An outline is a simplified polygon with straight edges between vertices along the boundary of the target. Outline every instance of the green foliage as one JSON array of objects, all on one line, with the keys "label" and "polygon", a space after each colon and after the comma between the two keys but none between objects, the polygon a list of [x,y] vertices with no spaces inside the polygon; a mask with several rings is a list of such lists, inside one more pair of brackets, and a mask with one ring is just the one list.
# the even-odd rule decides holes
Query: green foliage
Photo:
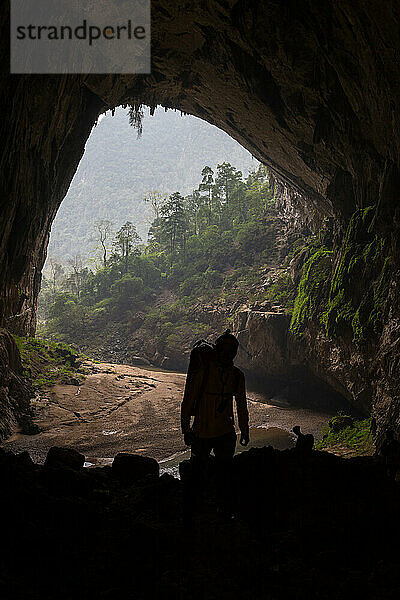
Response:
[{"label": "green foliage", "polygon": [[289,274],[283,271],[279,276],[265,291],[265,299],[278,304],[287,310],[288,314],[292,312],[295,298],[295,290],[293,282]]},{"label": "green foliage", "polygon": [[[326,248],[323,231],[311,239],[306,246],[295,248],[289,260],[294,260],[303,252],[307,252],[310,256],[304,266],[291,322],[291,332],[301,336],[306,321],[314,320],[322,324],[328,338],[348,336],[357,344],[364,344],[368,338],[375,333],[379,333],[387,299],[390,276],[390,260],[386,254],[387,250],[383,239],[373,233],[371,229],[374,213],[374,207],[356,210],[350,219],[342,245],[332,264],[333,253]],[[365,290],[364,281],[372,281],[370,290]],[[375,273],[379,273],[378,280]]]},{"label": "green foliage", "polygon": [[114,222],[115,232],[127,221],[134,223],[140,236],[146,238],[152,206],[142,200],[152,189],[168,192],[178,190],[185,196],[197,185],[198,175],[205,164],[210,164],[213,170],[218,162],[228,160],[245,173],[254,166],[254,161],[249,152],[224,132],[200,119],[171,110],[166,111],[160,106],[150,118],[149,108],[144,108],[143,133],[140,141],[128,121],[128,109],[116,108],[114,116],[108,111],[93,129],[86,146],[85,151],[67,195],[62,203],[52,227],[48,256],[62,258],[81,253],[86,263],[88,256],[96,256],[100,259],[103,255],[97,236],[93,236],[93,226],[100,218]]},{"label": "green foliage", "polygon": [[320,301],[322,289],[326,284],[331,272],[333,252],[323,247],[314,252],[304,265],[300,282],[297,296],[295,300],[290,329],[296,335],[302,335],[305,322],[313,319],[316,315],[320,306]]},{"label": "green foliage", "polygon": [[191,347],[196,340],[207,336],[213,333],[212,327],[208,324],[202,322],[202,316],[198,311],[194,312],[192,303],[187,299],[182,299],[156,308],[150,309],[143,322],[142,329],[145,335],[152,339],[159,339],[159,348],[163,351],[166,356],[177,355],[181,355],[183,347]]},{"label": "green foliage", "polygon": [[85,358],[65,343],[56,343],[36,338],[26,338],[14,336],[18,348],[20,352],[25,376],[30,378],[34,389],[39,391],[49,388],[58,383],[82,382],[84,381],[86,372],[82,365],[82,359]]},{"label": "green foliage", "polygon": [[332,451],[344,452],[348,450],[352,451],[356,454],[374,454],[374,445],[371,433],[371,418],[355,421],[353,427],[348,427],[336,432],[327,424],[321,429],[322,438],[315,443],[315,449],[320,450],[328,449]]},{"label": "green foliage", "polygon": [[86,305],[79,301],[76,297],[69,293],[62,292],[53,296],[53,301],[48,308],[47,312],[48,318],[46,322],[46,334],[60,334],[56,336],[60,341],[69,339],[73,340],[78,330],[81,335],[85,335],[88,329],[90,310]]},{"label": "green foliage", "polygon": [[115,281],[110,287],[110,291],[112,296],[115,300],[118,307],[122,309],[127,309],[134,304],[138,305],[145,295],[145,287],[142,278],[133,275],[129,273],[125,273],[122,278]]},{"label": "green foliage", "polygon": [[122,257],[125,271],[126,272],[128,271],[129,259],[133,252],[133,249],[138,245],[141,240],[140,236],[137,234],[136,227],[128,220],[120,229],[115,235],[114,244],[115,249],[117,254]]},{"label": "green foliage", "polygon": [[[102,335],[105,345],[108,333],[117,325],[129,334],[140,326],[142,335],[149,340],[157,340],[157,345],[167,356],[192,343],[195,339],[213,333],[203,309],[204,305],[223,304],[239,305],[243,302],[269,300],[291,310],[294,298],[294,287],[288,274],[279,275],[279,269],[268,285],[260,286],[265,265],[274,260],[274,251],[279,225],[272,192],[269,188],[267,170],[261,165],[244,180],[240,171],[226,161],[218,165],[215,173],[208,165],[202,169],[199,187],[186,197],[176,192],[165,198],[155,193],[148,197],[155,213],[147,245],[139,246],[135,226],[129,220],[114,236],[113,250],[104,255],[102,265],[96,269],[75,269],[74,274],[80,279],[79,294],[64,284],[67,280],[60,278],[56,286],[47,285],[41,299],[41,316],[44,321],[44,334],[54,339],[69,340],[79,343],[94,341]],[[166,292],[167,302],[155,308],[154,303],[162,291]]]},{"label": "green foliage", "polygon": [[[371,232],[371,225],[374,213],[374,206],[356,211],[351,218],[335,268],[331,283],[327,305],[321,317],[327,336],[331,338],[341,335],[345,335],[347,331],[352,335],[354,341],[359,344],[363,344],[371,333],[379,331],[381,321],[387,298],[389,279],[389,270],[390,260],[385,254],[386,250],[384,240]],[[375,281],[367,294],[363,284],[364,280]],[[376,272],[381,274],[376,282]]]}]

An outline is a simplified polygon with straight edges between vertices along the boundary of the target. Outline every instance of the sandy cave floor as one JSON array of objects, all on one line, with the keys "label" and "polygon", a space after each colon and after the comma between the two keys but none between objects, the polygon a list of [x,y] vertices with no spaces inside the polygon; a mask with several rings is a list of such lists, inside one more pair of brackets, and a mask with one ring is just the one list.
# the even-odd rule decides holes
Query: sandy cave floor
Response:
[{"label": "sandy cave floor", "polygon": [[[49,448],[54,445],[73,447],[85,454],[87,461],[94,464],[107,464],[119,452],[133,452],[161,460],[186,450],[180,430],[180,406],[185,383],[185,374],[145,369],[126,365],[89,362],[85,364],[89,374],[81,386],[57,385],[50,391],[43,393],[33,401],[36,421],[42,432],[33,436],[26,436],[16,431],[13,436],[2,444],[4,448],[16,452],[27,450],[35,462],[43,462]],[[293,425],[299,424],[305,432],[317,434],[330,415],[309,410],[271,405],[261,393],[248,391],[248,403],[251,431],[251,446],[272,445],[280,450],[292,446],[294,437],[290,432]]]}]

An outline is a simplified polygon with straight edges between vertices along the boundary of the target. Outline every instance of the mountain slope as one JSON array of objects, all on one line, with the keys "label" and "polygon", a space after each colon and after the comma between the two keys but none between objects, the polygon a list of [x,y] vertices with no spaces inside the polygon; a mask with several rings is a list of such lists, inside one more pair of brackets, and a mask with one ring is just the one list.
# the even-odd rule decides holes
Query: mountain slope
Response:
[{"label": "mountain slope", "polygon": [[85,153],[53,224],[49,247],[49,256],[69,257],[75,254],[93,255],[96,245],[93,233],[93,224],[100,219],[108,219],[114,223],[117,230],[128,219],[135,224],[141,237],[145,239],[152,217],[149,206],[142,199],[150,189],[170,193],[178,190],[185,195],[197,187],[201,180],[201,170],[206,164],[213,168],[227,160],[243,171],[244,176],[258,164],[245,149],[221,130],[195,117],[158,109],[152,117],[145,111],[142,137],[138,139],[136,130],[129,125],[128,109],[118,108],[113,116],[108,112],[94,128],[86,146]]}]

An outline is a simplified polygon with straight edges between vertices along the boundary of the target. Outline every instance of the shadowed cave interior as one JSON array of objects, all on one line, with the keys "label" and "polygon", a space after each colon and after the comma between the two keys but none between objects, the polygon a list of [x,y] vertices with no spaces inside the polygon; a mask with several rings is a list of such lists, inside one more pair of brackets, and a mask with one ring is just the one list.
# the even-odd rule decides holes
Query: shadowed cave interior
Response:
[{"label": "shadowed cave interior", "polygon": [[[399,73],[398,58],[400,10],[397,2],[252,2],[245,1],[179,2],[156,0],[152,4],[152,74],[143,76],[113,75],[19,76],[3,72],[1,80],[2,186],[0,224],[0,433],[6,439],[15,423],[29,422],[31,389],[23,374],[18,350],[10,334],[34,335],[38,295],[51,225],[83,153],[91,128],[101,113],[121,105],[175,108],[202,118],[227,132],[270,168],[285,203],[287,221],[301,220],[314,230],[327,223],[333,242],[332,255],[318,252],[298,266],[298,310],[291,324],[273,321],[264,332],[257,321],[237,322],[237,331],[273,343],[284,335],[284,352],[269,370],[266,351],[260,354],[252,376],[274,380],[304,372],[359,413],[375,417],[377,448],[388,426],[400,434],[398,265],[399,261]],[[0,451],[3,492],[0,499],[4,524],[0,581],[4,598],[79,598],[150,597],[226,598],[238,593],[244,598],[397,598],[398,588],[399,489],[386,475],[383,463],[373,457],[345,459],[317,451],[307,461],[292,452],[263,448],[243,453],[234,459],[238,520],[235,525],[218,521],[214,510],[213,465],[205,498],[192,530],[181,525],[182,482],[149,471],[145,479],[109,467],[85,470],[73,454],[62,464],[35,466],[26,454],[13,455]],[[0,44],[4,63],[8,64],[7,33]],[[8,17],[2,16],[2,29],[8,32]]]}]

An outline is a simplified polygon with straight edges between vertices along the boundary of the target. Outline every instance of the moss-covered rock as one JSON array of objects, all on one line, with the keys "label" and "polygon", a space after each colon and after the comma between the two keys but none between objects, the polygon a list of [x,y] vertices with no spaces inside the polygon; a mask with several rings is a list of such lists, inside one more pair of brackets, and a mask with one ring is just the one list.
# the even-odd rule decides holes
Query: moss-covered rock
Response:
[{"label": "moss-covered rock", "polygon": [[0,329],[0,440],[6,438],[11,434],[13,427],[17,422],[20,425],[22,432],[28,434],[37,433],[37,428],[33,425],[31,415],[30,402],[33,392],[28,380],[24,377],[23,368],[19,351],[12,335],[4,329]]},{"label": "moss-covered rock", "polygon": [[291,332],[297,335],[302,335],[306,321],[310,321],[317,314],[320,307],[321,300],[324,296],[324,289],[331,273],[332,267],[333,252],[323,247],[313,253],[304,265],[297,295],[294,306],[290,328]]},{"label": "moss-covered rock", "polygon": [[296,335],[301,335],[307,322],[314,320],[322,326],[327,338],[332,339],[343,337],[359,345],[364,344],[380,332],[388,295],[391,261],[385,241],[373,232],[374,205],[355,211],[350,220],[340,249],[334,253],[322,245],[320,248],[313,247],[313,253],[304,265],[296,299],[290,329]]},{"label": "moss-covered rock", "polygon": [[[386,254],[385,241],[372,231],[372,225],[375,208],[372,206],[356,211],[350,220],[343,243],[337,258],[330,288],[328,301],[325,310],[321,316],[321,320],[328,338],[333,338],[350,334],[356,344],[363,344],[375,333],[379,332],[381,319],[387,296],[387,287],[389,283],[388,273],[390,260]],[[365,286],[365,282],[372,282],[369,287]]]},{"label": "moss-covered rock", "polygon": [[331,431],[336,433],[340,431],[349,427],[351,428],[354,427],[354,418],[348,415],[338,415],[329,420],[329,427]]},{"label": "moss-covered rock", "polygon": [[34,390],[38,391],[46,389],[58,383],[78,385],[84,381],[86,372],[82,364],[83,357],[71,347],[64,343],[58,343],[44,340],[37,338],[26,338],[15,336],[14,337],[21,356],[23,370],[26,377],[30,380]]},{"label": "moss-covered rock", "polygon": [[371,430],[371,419],[355,420],[351,416],[345,415],[339,415],[332,418],[322,431],[322,438],[316,442],[315,448],[319,450],[328,450],[336,454],[348,456],[367,455],[371,455],[375,452],[375,448]]}]

